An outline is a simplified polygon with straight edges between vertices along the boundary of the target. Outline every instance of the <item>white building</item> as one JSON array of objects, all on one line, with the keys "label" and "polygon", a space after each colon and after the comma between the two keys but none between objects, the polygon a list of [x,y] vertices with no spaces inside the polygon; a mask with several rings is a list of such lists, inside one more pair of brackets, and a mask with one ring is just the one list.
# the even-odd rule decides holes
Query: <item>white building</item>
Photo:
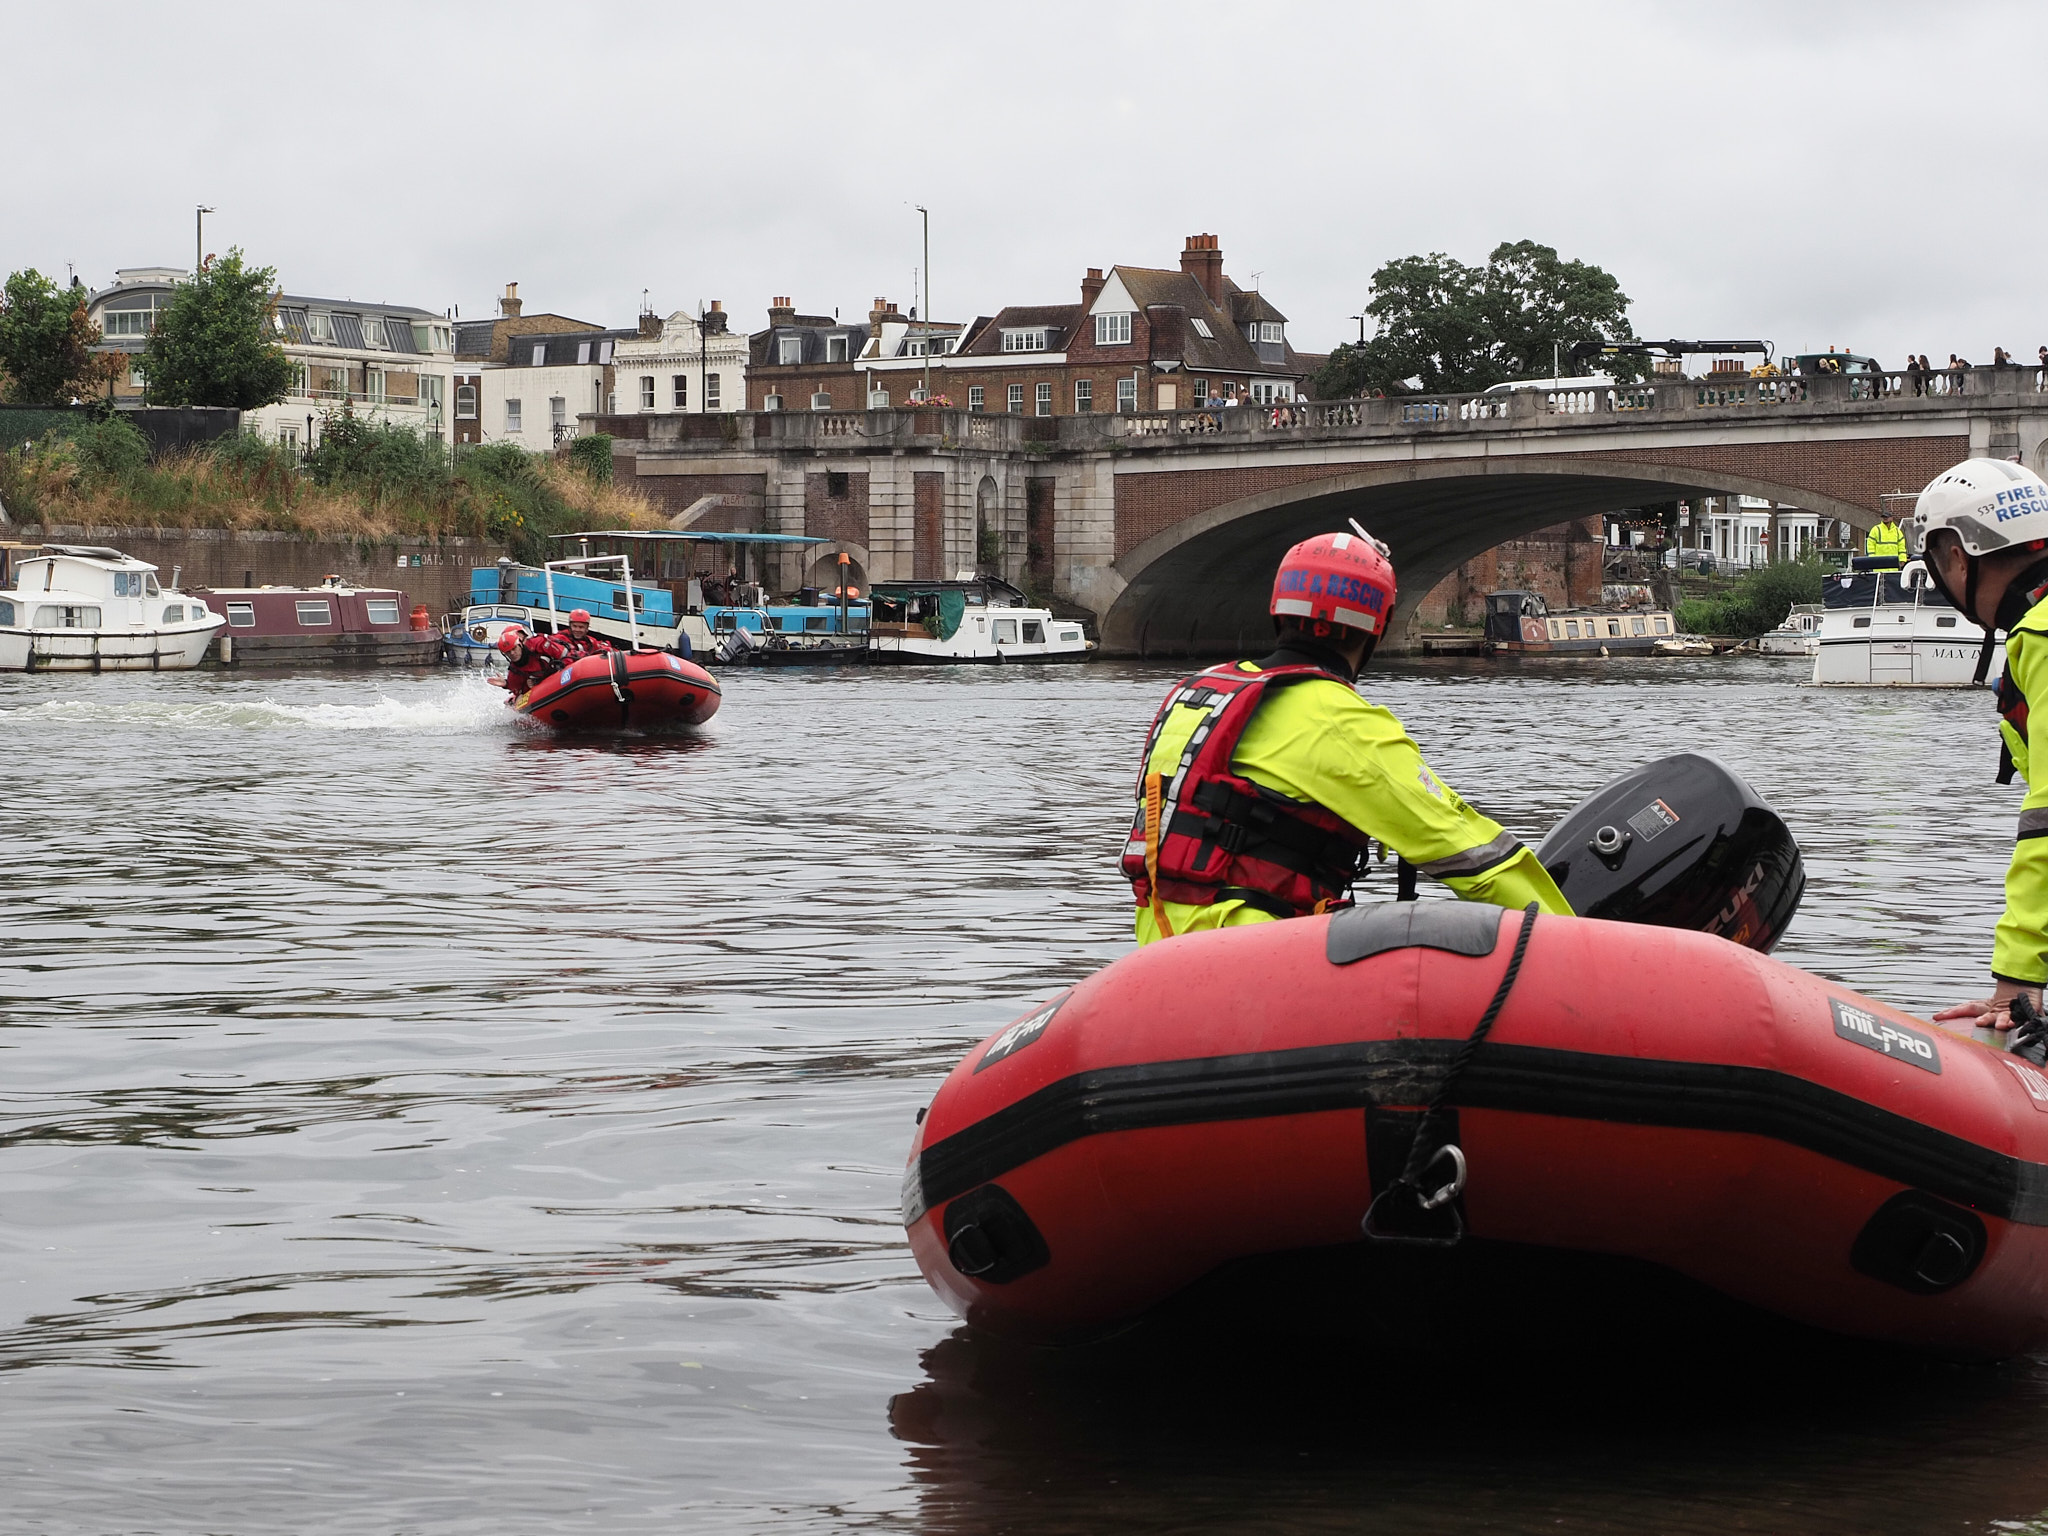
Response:
[{"label": "white building", "polygon": [[[289,392],[283,401],[244,413],[243,427],[274,441],[308,447],[317,437],[321,416],[347,408],[358,416],[406,425],[438,438],[445,434],[452,393],[453,337],[451,322],[443,315],[410,306],[278,295],[272,315],[277,337],[295,368]],[[114,385],[117,403],[144,404],[147,390],[139,362],[149,336],[176,287],[191,275],[181,268],[119,269],[115,283],[88,296],[88,317],[102,329],[104,349],[132,354],[128,373]]]},{"label": "white building", "polygon": [[[1687,507],[1686,527],[1681,529],[1681,546],[1714,554],[1718,563],[1752,568],[1776,560],[1797,560],[1815,552],[1820,546],[1821,518],[1812,512],[1750,496],[1707,497]],[[1777,530],[1775,552],[1771,541],[1774,516]]]},{"label": "white building", "polygon": [[620,338],[613,354],[613,386],[618,414],[720,413],[746,409],[747,337],[731,333],[721,301],[713,300],[701,323],[696,315],[679,310],[662,321],[643,315],[640,333]]},{"label": "white building", "polygon": [[[504,363],[468,364],[455,401],[464,440],[484,443],[511,442],[539,453],[577,435],[580,415],[609,413],[617,398],[615,349],[638,333],[612,330],[549,334],[521,334],[510,338]],[[472,419],[478,429],[473,433],[466,430]]]}]

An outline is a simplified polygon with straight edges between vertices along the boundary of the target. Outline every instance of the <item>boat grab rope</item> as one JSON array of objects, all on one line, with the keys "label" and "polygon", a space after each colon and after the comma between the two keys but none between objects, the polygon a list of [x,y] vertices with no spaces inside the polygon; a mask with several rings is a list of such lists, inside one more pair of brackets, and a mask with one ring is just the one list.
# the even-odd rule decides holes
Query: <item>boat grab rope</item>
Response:
[{"label": "boat grab rope", "polygon": [[[1360,1225],[1365,1237],[1376,1240],[1440,1246],[1456,1245],[1464,1235],[1464,1220],[1452,1203],[1465,1187],[1467,1168],[1465,1155],[1453,1139],[1436,1144],[1454,1088],[1496,1022],[1519,975],[1540,906],[1533,901],[1522,910],[1523,919],[1505,971],[1487,1007],[1440,1080],[1416,1128],[1402,1173],[1373,1199]],[[1431,1190],[1422,1189],[1424,1177],[1441,1163],[1449,1163],[1448,1177]],[[1443,1216],[1432,1221],[1427,1214],[1440,1210]]]}]

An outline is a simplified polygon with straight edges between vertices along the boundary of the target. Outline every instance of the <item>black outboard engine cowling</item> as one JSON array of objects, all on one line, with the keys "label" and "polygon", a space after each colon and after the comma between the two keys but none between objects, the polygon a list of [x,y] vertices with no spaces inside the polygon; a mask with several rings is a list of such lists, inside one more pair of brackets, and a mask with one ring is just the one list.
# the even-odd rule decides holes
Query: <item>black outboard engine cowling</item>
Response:
[{"label": "black outboard engine cowling", "polygon": [[1705,931],[1768,953],[1782,937],[1803,895],[1805,879],[1800,849],[1782,820],[1743,779],[1710,756],[1686,752],[1652,762],[1611,781],[1561,820],[1536,852],[1577,915]]}]

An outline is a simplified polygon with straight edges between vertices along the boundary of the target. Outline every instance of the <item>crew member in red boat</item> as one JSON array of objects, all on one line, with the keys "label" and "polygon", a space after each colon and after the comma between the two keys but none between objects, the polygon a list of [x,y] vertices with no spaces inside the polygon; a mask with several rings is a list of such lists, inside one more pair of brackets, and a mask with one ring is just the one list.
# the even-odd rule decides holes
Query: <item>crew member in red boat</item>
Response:
[{"label": "crew member in red boat", "polygon": [[555,638],[563,646],[567,660],[574,661],[592,655],[609,653],[616,647],[591,631],[591,616],[587,609],[577,608],[569,613],[566,633]]},{"label": "crew member in red boat", "polygon": [[498,647],[507,658],[509,671],[504,679],[490,678],[491,684],[508,689],[508,703],[515,703],[537,683],[569,659],[563,642],[557,637],[530,634],[517,624],[507,627],[499,636]]},{"label": "crew member in red boat", "polygon": [[1415,871],[1441,881],[1462,899],[1569,915],[1571,908],[1532,850],[1467,804],[1434,774],[1396,716],[1359,696],[1355,683],[1395,606],[1396,581],[1386,547],[1353,523],[1354,532],[1322,535],[1293,546],[1279,564],[1270,603],[1277,648],[1265,658],[1214,667],[1176,682],[1153,722],[1141,762],[1134,819],[1121,862],[1136,899],[1135,929],[1140,945],[1189,931],[1306,915],[1343,905],[1373,842],[1399,855],[1401,895],[1411,896]]}]

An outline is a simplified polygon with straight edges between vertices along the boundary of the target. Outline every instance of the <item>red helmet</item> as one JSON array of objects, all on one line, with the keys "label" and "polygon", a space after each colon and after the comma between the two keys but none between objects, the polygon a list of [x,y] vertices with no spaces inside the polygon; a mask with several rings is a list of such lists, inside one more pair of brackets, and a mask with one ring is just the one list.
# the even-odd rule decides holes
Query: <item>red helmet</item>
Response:
[{"label": "red helmet", "polygon": [[580,623],[588,624],[592,621],[588,609],[576,608],[569,613],[567,622],[571,624]]},{"label": "red helmet", "polygon": [[1376,635],[1381,634],[1398,595],[1395,574],[1384,544],[1360,530],[1353,533],[1324,534],[1294,545],[1283,558],[1276,573],[1269,611],[1278,618],[1331,623]]},{"label": "red helmet", "polygon": [[522,627],[515,624],[507,627],[500,635],[497,642],[497,648],[508,656],[528,639],[527,633]]}]

